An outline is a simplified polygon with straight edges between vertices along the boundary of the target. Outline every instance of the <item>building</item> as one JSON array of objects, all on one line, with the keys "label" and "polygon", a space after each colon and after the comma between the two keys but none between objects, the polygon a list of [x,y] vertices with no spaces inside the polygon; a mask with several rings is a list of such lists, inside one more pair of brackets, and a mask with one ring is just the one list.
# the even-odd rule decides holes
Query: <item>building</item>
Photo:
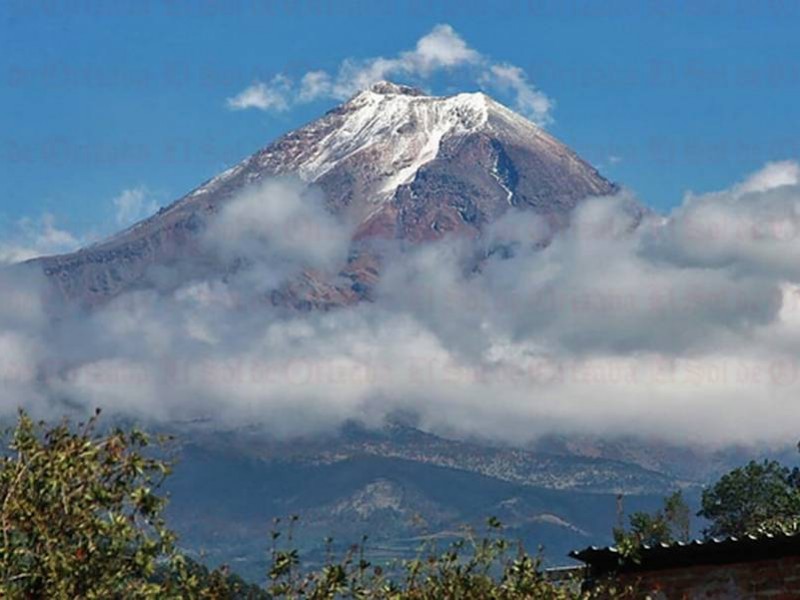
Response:
[{"label": "building", "polygon": [[642,546],[636,560],[623,557],[615,547],[591,547],[569,553],[571,557],[585,563],[584,586],[588,588],[610,580],[620,584],[633,586],[636,591],[655,599],[692,599],[701,598],[795,600],[800,599],[800,534],[754,536],[674,543],[655,546]]}]

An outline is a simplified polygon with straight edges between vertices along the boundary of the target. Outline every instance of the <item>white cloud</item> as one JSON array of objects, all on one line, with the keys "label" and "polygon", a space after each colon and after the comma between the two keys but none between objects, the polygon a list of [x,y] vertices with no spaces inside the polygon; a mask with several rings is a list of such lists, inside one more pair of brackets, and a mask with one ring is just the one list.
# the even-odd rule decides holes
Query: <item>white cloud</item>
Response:
[{"label": "white cloud", "polygon": [[509,96],[515,109],[540,125],[545,125],[552,121],[553,101],[535,87],[521,68],[507,63],[497,63],[469,46],[466,42],[449,24],[439,24],[418,40],[413,50],[404,51],[392,57],[377,57],[366,59],[348,58],[341,63],[336,74],[318,70],[306,73],[297,83],[280,73],[268,83],[256,82],[237,95],[227,100],[228,107],[235,110],[253,108],[269,111],[286,111],[294,105],[325,99],[344,100],[375,83],[387,79],[409,80],[413,82],[427,81],[440,72],[450,72],[459,69],[472,77],[477,84]]},{"label": "white cloud", "polygon": [[548,124],[552,119],[551,114],[555,103],[543,93],[535,88],[528,80],[524,71],[519,67],[507,64],[496,64],[490,66],[483,76],[483,83],[490,87],[495,87],[501,90],[510,90],[515,96],[514,106],[517,111],[527,116],[539,124]]},{"label": "white cloud", "polygon": [[312,71],[305,74],[301,79],[300,92],[298,99],[301,103],[309,102],[331,95],[332,84],[330,75],[323,71]]},{"label": "white cloud", "polygon": [[769,164],[729,190],[701,195],[688,195],[658,238],[651,241],[649,249],[676,262],[701,268],[726,268],[741,274],[779,280],[796,278],[800,273],[800,199],[798,196],[800,166],[793,161]]},{"label": "white cloud", "polygon": [[250,276],[257,276],[261,288],[272,288],[306,268],[330,272],[340,268],[346,259],[351,238],[352,230],[326,210],[321,191],[294,178],[273,179],[246,189],[224,206],[218,218],[211,223],[204,238],[205,245],[215,254],[228,262],[244,259],[253,264],[256,271]]},{"label": "white cloud", "polygon": [[45,214],[38,219],[22,219],[16,223],[15,231],[11,233],[9,240],[0,242],[0,265],[21,262],[43,255],[66,253],[75,250],[82,244],[83,240],[69,232],[57,226],[55,217],[51,214]]},{"label": "white cloud", "polygon": [[475,64],[481,62],[481,55],[476,51],[468,46],[464,40],[448,25],[437,25],[432,31],[418,40],[414,51],[402,53],[400,60],[400,69],[425,75],[439,69],[453,68],[465,64]]},{"label": "white cloud", "polygon": [[742,193],[767,191],[778,187],[796,185],[800,182],[800,165],[796,162],[792,161],[770,162],[760,170],[750,176],[741,184],[736,188],[738,192]]},{"label": "white cloud", "polygon": [[[345,258],[352,229],[326,213],[320,193],[292,180],[273,180],[243,193],[209,225],[207,244],[227,262],[242,255],[252,263],[213,278],[194,280],[175,292],[132,291],[87,315],[72,315],[51,323],[37,305],[40,289],[0,279],[15,295],[0,305],[0,409],[11,411],[19,403],[38,408],[39,413],[100,404],[113,411],[154,419],[213,418],[226,425],[249,424],[285,435],[330,429],[353,417],[373,424],[398,411],[417,413],[424,428],[523,443],[542,433],[648,436],[685,444],[794,443],[800,412],[800,268],[800,236],[788,229],[778,236],[765,235],[765,223],[800,224],[800,185],[791,183],[796,162],[767,167],[727,190],[689,198],[667,216],[647,215],[639,225],[630,195],[588,200],[575,212],[572,225],[541,248],[549,234],[542,221],[530,212],[509,212],[476,240],[448,239],[433,244],[384,250],[381,281],[372,301],[327,312],[299,313],[271,307],[264,297],[270,286],[308,266],[334,273]],[[310,232],[297,224],[314,223]]]},{"label": "white cloud", "polygon": [[347,59],[340,67],[331,90],[334,99],[343,100],[379,81],[396,77],[410,77],[416,79],[426,79],[439,71],[480,64],[485,60],[478,52],[468,46],[464,40],[448,25],[437,25],[431,32],[419,39],[414,50],[402,52],[398,56],[390,58],[381,57],[364,60]]},{"label": "white cloud", "polygon": [[158,210],[159,206],[155,200],[151,191],[146,186],[137,186],[137,187],[124,190],[116,197],[112,199],[112,203],[115,209],[115,222],[118,227],[127,227],[153,214]]},{"label": "white cloud", "polygon": [[5,239],[0,239],[0,265],[23,262],[38,257],[72,252],[94,241],[105,233],[117,230],[121,227],[127,227],[155,213],[160,208],[154,193],[144,185],[124,190],[110,201],[114,211],[113,220],[105,224],[101,231],[83,230],[79,232],[69,231],[58,224],[55,216],[48,212],[37,218],[23,218],[14,223],[13,229],[7,233]]},{"label": "white cloud", "polygon": [[235,96],[227,99],[227,106],[232,110],[242,110],[253,108],[264,110],[284,111],[289,109],[291,89],[292,85],[289,79],[281,75],[277,75],[268,83],[256,82],[251,85]]}]

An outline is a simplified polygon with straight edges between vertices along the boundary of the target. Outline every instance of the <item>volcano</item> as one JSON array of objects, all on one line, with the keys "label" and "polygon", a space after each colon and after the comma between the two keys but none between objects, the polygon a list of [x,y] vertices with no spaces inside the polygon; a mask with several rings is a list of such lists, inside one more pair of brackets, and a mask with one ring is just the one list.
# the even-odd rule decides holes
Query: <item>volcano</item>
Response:
[{"label": "volcano", "polygon": [[272,290],[266,298],[274,303],[306,308],[349,304],[367,297],[380,272],[380,254],[374,249],[379,240],[392,239],[418,245],[450,234],[476,236],[511,207],[535,211],[554,231],[565,226],[574,207],[585,198],[613,193],[617,188],[574,152],[538,126],[481,92],[441,97],[428,95],[416,88],[380,81],[307,125],[286,134],[233,167],[206,182],[151,217],[106,240],[70,254],[35,259],[63,299],[89,306],[101,304],[126,291],[153,286],[157,269],[195,260],[202,252],[197,241],[220,210],[245,189],[276,177],[293,176],[322,190],[327,210],[355,224],[350,255],[335,279],[325,279],[310,271]]}]

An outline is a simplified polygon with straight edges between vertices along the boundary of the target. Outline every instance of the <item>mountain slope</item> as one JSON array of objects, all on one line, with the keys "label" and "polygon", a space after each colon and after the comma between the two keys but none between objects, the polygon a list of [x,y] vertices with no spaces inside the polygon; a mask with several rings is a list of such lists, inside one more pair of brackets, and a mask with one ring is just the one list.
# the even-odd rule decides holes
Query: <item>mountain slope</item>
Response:
[{"label": "mountain slope", "polygon": [[698,486],[630,463],[599,459],[572,457],[442,438],[396,422],[374,431],[352,422],[333,434],[309,438],[281,440],[267,438],[256,429],[215,430],[198,423],[188,431],[182,429],[179,468],[169,482],[171,518],[186,548],[203,553],[210,564],[235,563],[237,572],[256,578],[264,571],[266,531],[272,519],[298,515],[301,521],[295,530],[295,543],[311,562],[321,560],[327,550],[322,540],[332,535],[339,551],[368,534],[370,557],[378,561],[414,556],[423,540],[449,541],[467,525],[480,531],[489,515],[499,517],[509,537],[522,540],[530,548],[542,546],[548,563],[563,564],[567,551],[590,544],[609,544],[612,526],[618,521],[618,494],[625,493],[625,511],[656,510],[665,494],[680,487],[693,499]]},{"label": "mountain slope", "polygon": [[328,210],[356,224],[350,263],[341,266],[345,284],[317,280],[307,273],[271,296],[273,302],[300,305],[341,304],[355,301],[366,294],[379,269],[379,259],[370,249],[371,240],[387,238],[419,242],[438,238],[450,232],[475,235],[513,205],[540,213],[556,228],[565,224],[573,207],[584,197],[612,193],[616,188],[573,152],[540,128],[480,92],[435,98],[412,88],[381,81],[312,123],[285,135],[142,222],[104,241],[71,254],[35,260],[65,298],[92,306],[127,290],[158,285],[158,268],[192,263],[192,270],[225,270],[211,257],[205,256],[197,240],[215,214],[243,189],[278,176],[296,176],[323,189]]},{"label": "mountain slope", "polygon": [[[367,533],[370,559],[378,561],[413,557],[425,539],[437,539],[447,544],[467,525],[481,532],[488,516],[499,517],[509,538],[522,540],[529,548],[544,547],[545,559],[549,564],[564,564],[568,551],[588,544],[609,544],[611,529],[617,520],[617,494],[555,489],[507,481],[468,470],[395,457],[355,454],[328,465],[295,460],[258,460],[222,447],[190,444],[181,449],[181,467],[167,485],[172,499],[167,510],[184,546],[201,553],[210,564],[234,564],[237,572],[257,580],[264,571],[271,520],[297,514],[301,519],[294,532],[294,543],[311,562],[322,560],[326,552],[325,537],[333,536],[336,550],[343,551]],[[661,504],[661,493],[632,493],[625,496],[626,511],[654,510]]]},{"label": "mountain slope", "polygon": [[680,481],[662,471],[645,469],[630,461],[593,458],[500,446],[479,442],[446,439],[408,426],[391,423],[380,429],[372,430],[355,423],[348,423],[336,436],[324,435],[317,438],[279,442],[266,440],[262,433],[239,430],[232,434],[193,432],[194,441],[202,440],[203,447],[222,449],[262,460],[320,466],[331,465],[348,460],[375,457],[404,460],[461,470],[512,483],[549,489],[612,494],[620,493],[651,494],[665,493],[679,485],[691,485],[690,481]]}]

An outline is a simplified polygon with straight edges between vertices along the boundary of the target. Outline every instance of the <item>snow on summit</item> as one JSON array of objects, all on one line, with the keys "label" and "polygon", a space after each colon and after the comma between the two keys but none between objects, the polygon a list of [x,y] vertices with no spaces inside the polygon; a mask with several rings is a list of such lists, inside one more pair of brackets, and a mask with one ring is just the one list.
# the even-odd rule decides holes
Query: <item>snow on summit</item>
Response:
[{"label": "snow on summit", "polygon": [[356,95],[344,104],[330,111],[323,117],[289,134],[261,152],[211,180],[193,192],[195,196],[209,193],[248,167],[256,167],[277,173],[294,174],[311,183],[316,182],[337,167],[361,154],[367,163],[358,167],[365,184],[364,191],[372,203],[381,203],[391,198],[399,186],[410,182],[421,167],[437,157],[442,143],[449,138],[485,130],[518,137],[522,140],[536,138],[544,144],[553,139],[536,125],[481,92],[465,93],[449,96],[432,96],[417,88],[380,80]]},{"label": "snow on summit", "polygon": [[[364,151],[368,153],[374,166],[375,174],[370,191],[374,193],[372,200],[378,202],[390,198],[397,187],[410,181],[419,168],[437,156],[442,140],[449,136],[474,132],[488,123],[490,101],[483,93],[468,93],[447,97],[428,96],[418,89],[382,81],[359,93],[331,116],[308,126],[309,133],[323,133],[318,141],[297,155],[291,165],[303,179],[313,182],[356,153]],[[274,157],[268,154],[261,158],[266,166]],[[331,119],[339,121],[338,125],[328,131]]]}]

